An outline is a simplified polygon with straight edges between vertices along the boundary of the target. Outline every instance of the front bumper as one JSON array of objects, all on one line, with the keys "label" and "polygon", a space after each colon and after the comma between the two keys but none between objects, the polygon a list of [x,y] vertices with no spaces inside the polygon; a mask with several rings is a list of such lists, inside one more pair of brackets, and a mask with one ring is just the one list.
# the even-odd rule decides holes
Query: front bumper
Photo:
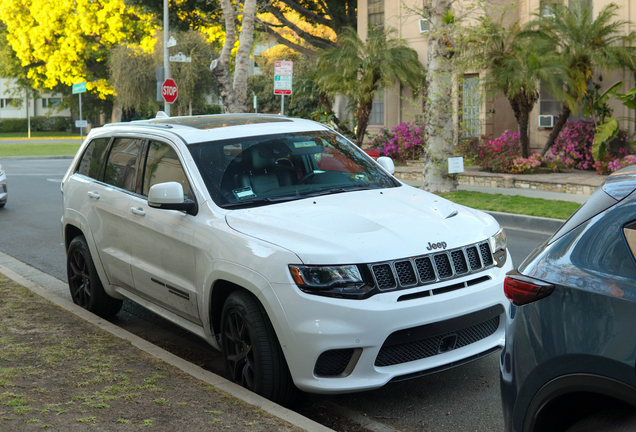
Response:
[{"label": "front bumper", "polygon": [[[294,284],[271,284],[282,307],[291,330],[279,336],[294,382],[301,390],[314,393],[345,393],[378,388],[393,380],[399,380],[421,375],[428,370],[442,370],[449,365],[458,365],[504,346],[506,313],[510,304],[503,294],[503,282],[506,272],[512,269],[512,263],[509,259],[502,269],[496,267],[449,282],[378,294],[364,300],[353,300],[324,297],[303,293]],[[343,372],[333,377],[317,375],[316,363],[320,355],[333,352],[353,352]],[[463,321],[463,317],[480,315],[489,321],[490,330],[462,345],[458,343],[448,349],[441,340],[449,335],[456,335],[459,340],[463,334],[472,333],[474,321]],[[489,280],[442,294],[410,299],[404,296],[484,277],[489,276]],[[429,349],[435,351],[431,356],[412,355],[411,346],[417,351]],[[399,351],[397,359],[383,345],[390,342]],[[417,340],[418,331],[423,340]],[[421,348],[426,344],[435,346]]]},{"label": "front bumper", "polygon": [[3,174],[3,176],[0,176],[0,204],[2,204],[6,203],[8,196],[8,191],[6,182],[6,178]]}]

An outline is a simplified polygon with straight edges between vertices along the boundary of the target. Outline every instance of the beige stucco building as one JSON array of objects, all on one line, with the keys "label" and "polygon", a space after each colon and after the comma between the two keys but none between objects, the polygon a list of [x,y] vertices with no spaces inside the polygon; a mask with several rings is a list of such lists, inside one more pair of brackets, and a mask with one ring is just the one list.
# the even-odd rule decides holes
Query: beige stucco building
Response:
[{"label": "beige stucco building", "polygon": [[[517,123],[508,101],[503,95],[487,95],[479,84],[484,79],[484,73],[479,71],[464,75],[456,104],[457,120],[462,126],[464,136],[472,136],[487,135],[498,136],[506,130],[518,131]],[[424,4],[421,0],[358,0],[358,32],[361,38],[366,39],[368,25],[379,24],[395,29],[400,37],[405,40],[417,53],[422,64],[427,65],[428,43],[427,23],[418,12]],[[411,99],[411,90],[397,86],[384,89],[383,94],[376,97],[368,130],[370,134],[375,134],[383,127],[393,127],[422,113],[422,95]],[[548,94],[542,91],[540,99],[531,113],[529,131],[531,148],[538,149],[543,147],[552,128],[539,126],[539,115],[544,125],[549,124],[550,118],[545,116],[554,115],[555,122],[561,105]],[[532,19],[532,15],[539,12],[546,0],[522,0],[515,2],[508,0],[502,0],[506,8],[506,18],[511,22],[518,21],[522,24]],[[595,82],[601,74],[603,86],[607,87],[619,80],[624,81],[624,91],[634,87],[634,77],[631,72],[614,72],[608,77],[601,71],[596,71]],[[636,23],[636,0],[614,0],[620,8],[619,18]],[[614,99],[609,105],[614,109],[614,117],[635,118],[635,110],[629,110]],[[593,8],[594,16],[611,1],[607,0],[577,0],[584,1]],[[462,14],[471,3],[466,0],[453,6]],[[634,134],[636,123],[624,121],[623,126]],[[636,24],[628,24],[623,29],[626,35],[631,31],[636,31]],[[497,4],[492,3],[493,13],[500,11],[501,3]],[[565,4],[576,0],[562,0]],[[560,0],[549,0],[551,4]],[[569,119],[576,118],[573,114]]]}]

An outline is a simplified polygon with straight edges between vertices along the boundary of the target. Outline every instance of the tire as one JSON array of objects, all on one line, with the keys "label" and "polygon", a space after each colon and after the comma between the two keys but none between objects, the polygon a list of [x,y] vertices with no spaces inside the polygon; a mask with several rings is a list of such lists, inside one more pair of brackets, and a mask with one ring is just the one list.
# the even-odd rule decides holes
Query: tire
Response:
[{"label": "tire", "polygon": [[580,421],[568,428],[566,432],[631,432],[636,431],[636,412],[632,411],[616,409],[605,411],[595,414]]},{"label": "tire", "polygon": [[121,309],[123,302],[122,300],[111,297],[105,292],[91,256],[87,242],[83,236],[78,236],[73,239],[70,244],[67,253],[67,273],[71,295],[74,303],[91,312],[103,318],[110,318],[116,315]]},{"label": "tire", "polygon": [[295,400],[298,391],[294,385],[281,348],[271,323],[263,307],[253,295],[246,291],[235,291],[227,299],[223,307],[221,327],[221,345],[227,373],[232,381],[266,398],[282,405],[289,405]]}]

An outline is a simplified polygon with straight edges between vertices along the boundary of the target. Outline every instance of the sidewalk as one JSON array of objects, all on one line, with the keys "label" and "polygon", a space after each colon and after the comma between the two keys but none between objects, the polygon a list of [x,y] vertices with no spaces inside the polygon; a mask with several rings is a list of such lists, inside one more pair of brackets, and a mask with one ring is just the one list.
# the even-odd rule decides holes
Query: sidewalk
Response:
[{"label": "sidewalk", "polygon": [[[467,168],[460,178],[459,190],[477,191],[488,193],[500,193],[506,195],[520,195],[529,197],[568,201],[584,203],[587,199],[603,182],[608,176],[599,175],[594,171],[575,170],[565,173],[527,174],[508,174],[492,173],[479,171],[479,167],[474,166]],[[406,183],[418,187],[423,184],[422,166],[401,166],[396,168],[395,176]]]},{"label": "sidewalk", "polygon": [[127,431],[138,430],[195,432],[228,430],[237,431],[306,431],[326,432],[331,430],[296,413],[273,403],[225,379],[183,360],[144,340],[90,313],[15,272],[5,265],[16,266],[9,257],[0,253],[0,298],[0,326],[3,330],[0,340],[0,430],[23,431],[39,430],[70,431]]}]

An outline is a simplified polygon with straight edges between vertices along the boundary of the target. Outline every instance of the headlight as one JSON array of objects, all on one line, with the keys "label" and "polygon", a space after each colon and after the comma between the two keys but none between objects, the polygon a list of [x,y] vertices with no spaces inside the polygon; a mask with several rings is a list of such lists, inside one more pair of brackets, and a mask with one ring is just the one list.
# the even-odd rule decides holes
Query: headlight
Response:
[{"label": "headlight", "polygon": [[507,238],[504,229],[500,228],[495,235],[489,238],[491,248],[495,262],[498,267],[503,267],[506,262],[507,258],[507,253],[506,249],[507,245]]},{"label": "headlight", "polygon": [[288,265],[293,279],[299,288],[304,291],[309,293],[339,297],[349,297],[358,298],[362,296],[372,288],[365,281],[357,265],[333,266],[310,266]]},{"label": "headlight", "polygon": [[507,246],[507,239],[506,234],[503,228],[500,228],[498,232],[489,239],[491,248],[494,253],[500,250],[505,250]]}]

